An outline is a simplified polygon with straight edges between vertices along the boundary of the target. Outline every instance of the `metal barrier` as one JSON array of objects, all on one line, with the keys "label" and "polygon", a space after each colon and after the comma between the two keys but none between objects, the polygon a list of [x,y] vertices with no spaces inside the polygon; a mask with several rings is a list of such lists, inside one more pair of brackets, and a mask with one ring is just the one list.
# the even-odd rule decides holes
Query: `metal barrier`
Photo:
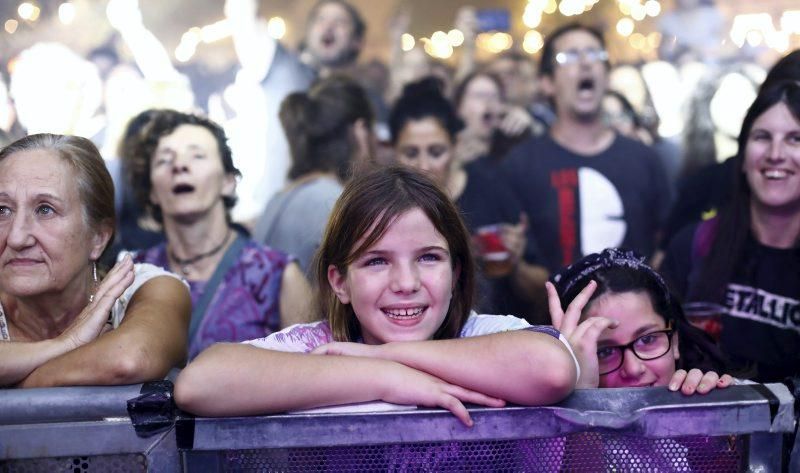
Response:
[{"label": "metal barrier", "polygon": [[705,472],[730,471],[790,472],[788,452],[795,440],[795,399],[783,384],[735,386],[706,395],[686,397],[660,388],[580,390],[558,406],[540,407],[470,408],[475,425],[467,429],[447,411],[426,409],[366,413],[312,413],[217,419],[178,415],[174,427],[147,438],[137,436],[125,403],[140,394],[141,386],[106,388],[70,388],[0,391],[0,471],[149,471],[153,472],[282,471],[667,471]]},{"label": "metal barrier", "polygon": [[137,434],[127,408],[127,402],[141,395],[143,385],[110,387],[84,387],[0,390],[0,472],[169,472],[180,471],[180,459],[176,448],[174,427],[145,439]]},{"label": "metal barrier", "polygon": [[783,467],[783,436],[795,429],[794,399],[784,385],[735,386],[703,396],[687,397],[661,389],[611,389],[578,391],[559,406],[534,408],[470,409],[476,425],[467,429],[446,411],[426,409],[368,414],[315,414],[213,419],[205,418],[178,418],[176,432],[186,471],[199,472],[233,471],[628,471],[752,471],[779,472]]}]

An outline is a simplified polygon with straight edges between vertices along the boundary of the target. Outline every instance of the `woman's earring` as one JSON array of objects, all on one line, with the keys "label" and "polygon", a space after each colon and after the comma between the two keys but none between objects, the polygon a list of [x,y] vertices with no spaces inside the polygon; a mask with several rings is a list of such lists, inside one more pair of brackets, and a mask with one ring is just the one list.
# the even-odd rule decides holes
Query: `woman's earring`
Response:
[{"label": "woman's earring", "polygon": [[89,296],[89,302],[92,303],[94,299],[94,294],[97,288],[98,284],[97,268],[96,261],[92,261],[92,273],[93,285],[92,292]]}]

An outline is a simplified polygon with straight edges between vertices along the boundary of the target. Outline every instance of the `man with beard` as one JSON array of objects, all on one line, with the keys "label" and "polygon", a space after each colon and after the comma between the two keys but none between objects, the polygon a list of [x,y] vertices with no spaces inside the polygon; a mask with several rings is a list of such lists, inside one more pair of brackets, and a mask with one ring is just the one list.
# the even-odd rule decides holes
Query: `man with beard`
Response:
[{"label": "man with beard", "polygon": [[570,264],[585,255],[611,247],[626,247],[648,255],[654,251],[657,235],[669,205],[669,190],[666,175],[654,152],[646,146],[616,133],[603,119],[601,104],[608,82],[608,58],[602,34],[587,26],[575,23],[563,26],[549,35],[543,48],[540,69],[540,87],[553,103],[556,119],[548,133],[524,142],[511,152],[504,163],[508,181],[530,219],[531,235],[540,251],[542,262],[551,272]]}]

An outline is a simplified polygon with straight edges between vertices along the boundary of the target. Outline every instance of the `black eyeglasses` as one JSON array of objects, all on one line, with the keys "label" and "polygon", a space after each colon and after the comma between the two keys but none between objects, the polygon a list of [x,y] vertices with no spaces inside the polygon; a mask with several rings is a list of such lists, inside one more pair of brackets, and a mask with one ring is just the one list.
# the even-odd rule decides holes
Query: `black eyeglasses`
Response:
[{"label": "black eyeglasses", "polygon": [[640,336],[626,345],[610,346],[599,348],[597,354],[599,365],[599,375],[605,375],[617,370],[622,366],[626,349],[630,349],[637,358],[647,361],[659,358],[665,355],[671,349],[672,334],[674,330],[671,328],[652,332]]}]

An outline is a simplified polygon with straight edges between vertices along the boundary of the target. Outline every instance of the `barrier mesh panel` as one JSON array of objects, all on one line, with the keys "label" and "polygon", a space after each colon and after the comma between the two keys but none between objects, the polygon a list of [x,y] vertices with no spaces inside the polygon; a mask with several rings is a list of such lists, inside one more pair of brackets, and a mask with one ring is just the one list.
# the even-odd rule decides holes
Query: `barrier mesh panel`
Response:
[{"label": "barrier mesh panel", "polygon": [[665,439],[650,439],[616,434],[589,432],[558,438],[381,445],[334,447],[245,450],[220,452],[224,471],[256,471],[305,472],[309,471],[352,472],[420,472],[427,471],[446,472],[483,471],[506,472],[664,472],[737,472],[743,470],[745,442],[743,437],[692,437]]},{"label": "barrier mesh panel", "polygon": [[73,473],[96,472],[121,473],[147,472],[146,459],[142,454],[121,454],[119,455],[108,455],[84,457],[65,457],[4,461],[0,461],[0,473]]}]

